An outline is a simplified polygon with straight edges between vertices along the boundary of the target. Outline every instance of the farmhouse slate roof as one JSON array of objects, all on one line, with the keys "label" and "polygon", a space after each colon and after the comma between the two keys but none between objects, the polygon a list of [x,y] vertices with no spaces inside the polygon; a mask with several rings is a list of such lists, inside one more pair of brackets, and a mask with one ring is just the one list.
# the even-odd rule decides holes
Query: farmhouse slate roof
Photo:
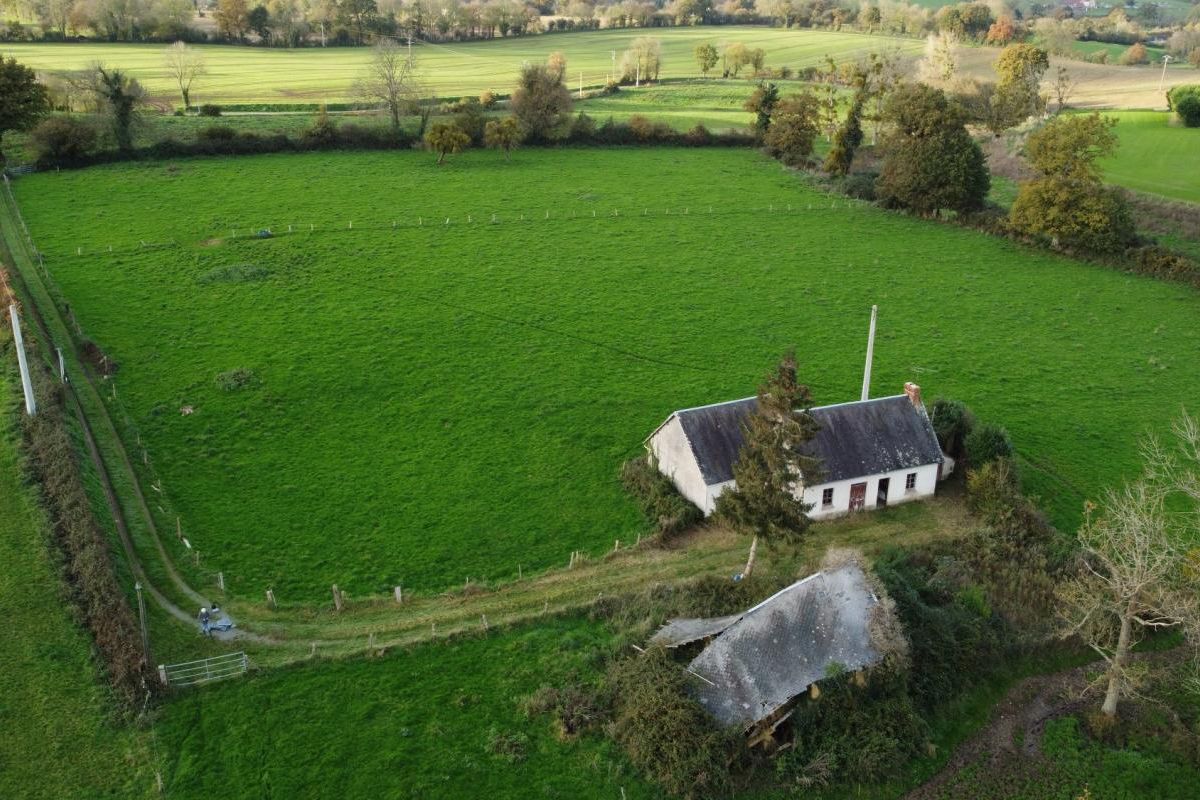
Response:
[{"label": "farmhouse slate roof", "polygon": [[[940,463],[943,457],[928,416],[903,395],[812,408],[810,412],[820,426],[817,434],[805,447],[806,454],[821,459],[823,472],[820,482],[824,483]],[[742,422],[757,408],[757,397],[676,411],[706,485],[717,485],[733,479],[733,467],[743,442]]]},{"label": "farmhouse slate roof", "polygon": [[825,677],[834,663],[851,672],[878,663],[883,657],[871,645],[869,627],[872,609],[878,602],[858,564],[849,563],[835,569],[816,573],[787,587],[746,612],[728,626],[691,662],[688,668],[702,679],[695,682],[693,692],[701,704],[723,725],[746,728],[767,717]]}]

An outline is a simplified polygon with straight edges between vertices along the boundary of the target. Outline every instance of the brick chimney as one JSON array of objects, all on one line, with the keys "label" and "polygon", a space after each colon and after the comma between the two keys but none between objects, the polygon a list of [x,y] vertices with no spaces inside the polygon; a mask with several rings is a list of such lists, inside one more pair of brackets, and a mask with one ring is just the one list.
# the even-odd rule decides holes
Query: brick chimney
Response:
[{"label": "brick chimney", "polygon": [[921,394],[921,390],[920,386],[912,382],[906,382],[904,385],[904,392],[908,397],[913,406],[919,410],[924,410]]}]

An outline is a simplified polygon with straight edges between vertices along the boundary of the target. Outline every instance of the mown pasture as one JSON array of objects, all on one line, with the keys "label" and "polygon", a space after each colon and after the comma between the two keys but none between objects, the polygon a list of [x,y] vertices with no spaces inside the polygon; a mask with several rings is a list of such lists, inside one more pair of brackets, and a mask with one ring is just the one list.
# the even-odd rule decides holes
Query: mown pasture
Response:
[{"label": "mown pasture", "polygon": [[1170,112],[1139,111],[1105,112],[1119,121],[1115,129],[1120,143],[1117,153],[1102,163],[1106,180],[1139,191],[1200,204],[1200,129],[1183,127]]},{"label": "mown pasture", "polygon": [[24,410],[6,313],[0,333],[0,351],[4,366],[0,370],[0,563],[5,564],[0,580],[0,605],[4,610],[6,632],[0,654],[0,717],[6,721],[0,739],[0,796],[30,800],[72,797],[149,797],[152,778],[148,770],[150,750],[144,733],[120,725],[113,717],[113,705],[92,654],[91,642],[66,609],[58,566],[51,554],[48,522],[38,505],[33,488],[23,482],[23,466],[17,454],[19,416]]},{"label": "mown pasture", "polygon": [[[873,391],[888,394],[914,378],[930,393],[959,397],[1011,431],[1023,457],[1026,482],[1065,528],[1075,525],[1084,499],[1136,469],[1136,438],[1163,429],[1200,384],[1190,362],[1200,341],[1195,291],[1039,252],[1003,240],[828,198],[763,156],[744,151],[648,149],[528,150],[506,163],[498,153],[470,152],[440,167],[425,153],[319,154],[132,164],[20,178],[15,187],[31,229],[83,330],[119,364],[114,391],[149,453],[168,531],[177,511],[210,570],[222,569],[233,592],[258,598],[271,585],[282,600],[324,599],[332,582],[354,594],[387,591],[397,581],[420,592],[562,563],[575,548],[599,553],[645,528],[616,481],[617,468],[671,410],[748,395],[781,352],[794,344],[819,403],[857,397],[869,307],[882,308]],[[265,227],[280,235],[260,240],[246,235]]]},{"label": "mown pasture", "polygon": [[[551,52],[562,51],[568,59],[567,85],[577,89],[581,73],[584,87],[602,86],[613,71],[614,51],[618,70],[621,53],[639,36],[650,35],[662,41],[664,79],[701,76],[692,51],[698,43],[741,43],[766,50],[768,66],[800,68],[821,64],[827,54],[840,61],[855,58],[872,51],[897,49],[909,53],[920,53],[923,43],[917,40],[859,33],[777,29],[759,26],[723,26],[639,30],[611,29],[439,45],[419,43],[413,47],[423,83],[439,97],[455,97],[489,90],[508,94],[523,62],[543,62]],[[353,100],[352,87],[370,61],[370,48],[306,48],[293,50],[236,46],[197,46],[205,55],[208,74],[193,87],[193,103],[276,103]],[[98,61],[127,70],[145,84],[152,96],[166,103],[179,104],[178,92],[163,64],[163,46],[147,44],[11,44],[6,45],[5,54],[39,70],[60,71],[83,69]]]}]

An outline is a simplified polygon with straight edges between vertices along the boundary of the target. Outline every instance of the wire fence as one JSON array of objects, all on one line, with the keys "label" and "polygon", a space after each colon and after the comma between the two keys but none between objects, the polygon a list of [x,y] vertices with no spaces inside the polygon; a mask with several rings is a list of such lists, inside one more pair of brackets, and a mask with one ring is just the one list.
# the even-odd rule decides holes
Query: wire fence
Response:
[{"label": "wire fence", "polygon": [[89,257],[166,249],[197,245],[215,246],[235,241],[266,240],[294,236],[361,233],[366,232],[435,232],[450,229],[545,225],[566,226],[594,223],[640,221],[700,223],[704,220],[728,218],[755,219],[785,215],[800,216],[830,212],[842,212],[873,205],[865,200],[831,196],[804,202],[776,203],[752,207],[722,207],[715,204],[684,206],[617,208],[547,209],[528,211],[457,211],[398,216],[386,219],[298,222],[268,222],[246,224],[198,235],[192,239],[174,239],[159,241],[139,238],[135,243],[90,243],[76,245],[65,257]]}]

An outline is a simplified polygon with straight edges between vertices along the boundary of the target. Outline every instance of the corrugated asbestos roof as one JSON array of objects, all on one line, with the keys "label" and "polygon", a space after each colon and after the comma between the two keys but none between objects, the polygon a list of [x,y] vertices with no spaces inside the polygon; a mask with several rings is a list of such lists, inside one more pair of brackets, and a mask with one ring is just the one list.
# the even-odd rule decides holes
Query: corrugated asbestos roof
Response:
[{"label": "corrugated asbestos roof", "polygon": [[[940,463],[942,454],[928,416],[915,407],[906,395],[888,397],[814,408],[810,412],[821,428],[806,447],[806,454],[820,458],[823,470],[820,483],[847,479]],[[706,484],[716,485],[733,479],[733,467],[743,442],[742,422],[757,407],[757,397],[685,410],[676,412]]]},{"label": "corrugated asbestos roof", "polygon": [[744,616],[740,613],[725,617],[713,618],[683,618],[671,620],[656,632],[648,642],[653,645],[661,645],[665,647],[678,647],[703,638],[717,635]]},{"label": "corrugated asbestos roof", "polygon": [[851,672],[879,662],[882,657],[871,645],[868,625],[871,609],[878,602],[859,567],[853,562],[832,570],[816,573],[786,588],[741,615],[739,619],[728,626],[690,663],[690,670],[705,679],[695,683],[694,695],[722,725],[746,728],[763,719],[808,689],[809,685],[828,676],[829,666],[836,663]]}]

